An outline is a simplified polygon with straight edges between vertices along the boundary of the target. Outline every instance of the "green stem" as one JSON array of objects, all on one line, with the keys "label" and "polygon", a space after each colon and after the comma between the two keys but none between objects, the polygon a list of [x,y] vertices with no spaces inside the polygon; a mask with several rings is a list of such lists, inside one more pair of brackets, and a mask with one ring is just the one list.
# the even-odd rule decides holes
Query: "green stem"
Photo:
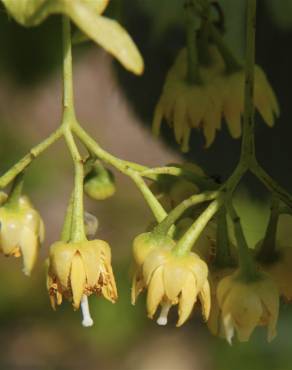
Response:
[{"label": "green stem", "polygon": [[[147,186],[137,171],[138,170],[133,169],[131,162],[124,161],[116,157],[102,149],[98,143],[88,135],[84,129],[78,124],[74,123],[73,127],[73,131],[85,146],[96,155],[96,156],[117,169],[124,174],[128,176],[135,182],[139,189],[142,193],[146,201],[150,207],[155,217],[158,222],[162,221],[167,215],[160,203],[153,194]],[[136,168],[141,168],[138,164]],[[142,168],[145,169],[144,165]]]},{"label": "green stem", "polygon": [[249,162],[254,160],[255,156],[254,129],[254,76],[255,54],[255,43],[256,21],[256,0],[248,0],[247,21],[247,26],[246,24],[247,32],[246,37],[247,41],[246,46],[245,77],[244,103],[243,126],[243,136],[241,150],[241,158]]},{"label": "green stem", "polygon": [[231,202],[227,203],[227,209],[230,216],[233,222],[234,226],[235,235],[237,242],[239,260],[239,264],[241,275],[246,281],[252,281],[256,279],[258,275],[255,263],[250,253],[242,228],[241,224],[240,219],[236,211]]},{"label": "green stem", "polygon": [[276,238],[277,230],[279,215],[279,200],[277,197],[273,197],[270,212],[270,216],[269,220],[264,239],[263,239],[260,250],[256,258],[260,261],[268,263],[274,261],[277,255],[276,252]]},{"label": "green stem", "polygon": [[78,242],[86,240],[84,225],[84,220],[83,197],[83,183],[84,175],[83,162],[76,145],[72,134],[69,128],[64,134],[67,145],[72,157],[74,164],[75,173],[74,186],[74,200],[72,212],[71,240],[74,242]]},{"label": "green stem", "polygon": [[186,6],[186,32],[187,54],[187,79],[190,84],[200,84],[202,81],[200,74],[199,67],[199,60],[197,48],[197,43],[195,25],[195,21],[194,16],[192,10],[192,2]]},{"label": "green stem", "polygon": [[30,165],[32,161],[46,150],[62,136],[62,131],[61,127],[60,127],[44,140],[40,143],[31,149],[28,154],[27,154],[4,174],[0,178],[0,189],[5,188],[16,176]]},{"label": "green stem", "polygon": [[226,72],[227,74],[231,74],[239,71],[242,70],[242,66],[238,60],[235,57],[231,51],[226,44],[221,34],[218,30],[215,25],[211,24],[210,25],[210,35],[213,41],[216,45],[218,49],[224,60],[226,68]]},{"label": "green stem", "polygon": [[21,197],[22,193],[23,186],[24,182],[24,174],[25,173],[21,172],[15,178],[7,200],[5,203],[5,207],[12,209],[18,209],[19,205],[19,198]]},{"label": "green stem", "polygon": [[215,199],[219,194],[219,192],[207,192],[203,193],[194,195],[187,199],[183,201],[169,213],[167,217],[157,226],[152,230],[156,233],[160,233],[167,234],[167,233],[170,228],[186,210],[192,206]]},{"label": "green stem", "polygon": [[74,202],[74,189],[71,195],[68,206],[66,212],[65,219],[62,230],[61,235],[61,240],[65,242],[69,242],[70,240],[71,235],[72,231],[72,217]]},{"label": "green stem", "polygon": [[72,61],[71,31],[70,21],[67,16],[63,16],[62,21],[63,45],[63,105],[64,109],[74,110],[73,84]]},{"label": "green stem", "polygon": [[219,211],[217,217],[217,226],[216,249],[216,255],[214,263],[216,267],[222,267],[233,266],[234,264],[230,251],[230,243],[228,235],[227,223],[226,214],[226,208],[222,207]]},{"label": "green stem", "polygon": [[252,164],[251,171],[272,193],[277,195],[279,199],[292,209],[292,196],[275,181],[256,161]]},{"label": "green stem", "polygon": [[223,203],[224,197],[220,196],[212,202],[190,227],[178,242],[176,246],[174,247],[173,252],[178,255],[182,255],[186,254],[191,251],[193,246],[198,239],[201,233],[211,219],[221,207]]}]

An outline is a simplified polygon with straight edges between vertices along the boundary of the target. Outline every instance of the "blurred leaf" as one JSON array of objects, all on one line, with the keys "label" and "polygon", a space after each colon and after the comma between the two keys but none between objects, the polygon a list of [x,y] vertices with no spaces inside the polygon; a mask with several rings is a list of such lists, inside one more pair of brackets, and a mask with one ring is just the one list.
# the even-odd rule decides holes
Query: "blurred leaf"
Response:
[{"label": "blurred leaf", "polygon": [[66,0],[24,0],[20,2],[17,0],[2,0],[8,11],[17,22],[27,27],[36,26],[46,19],[50,14],[64,14],[70,17],[86,35],[118,59],[125,68],[136,74],[142,74],[144,66],[142,58],[136,46],[126,31],[115,21],[100,16],[100,12],[103,11],[107,1],[102,1],[101,5],[96,8],[96,0],[94,2],[87,0],[72,0],[69,2]]}]

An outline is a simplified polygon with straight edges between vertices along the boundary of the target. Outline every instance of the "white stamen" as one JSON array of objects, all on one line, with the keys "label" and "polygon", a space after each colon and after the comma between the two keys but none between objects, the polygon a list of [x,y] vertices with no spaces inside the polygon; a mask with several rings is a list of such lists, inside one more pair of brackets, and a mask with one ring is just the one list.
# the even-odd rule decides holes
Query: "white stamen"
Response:
[{"label": "white stamen", "polygon": [[83,295],[82,299],[81,300],[81,308],[83,317],[82,324],[85,327],[91,327],[94,323],[92,318],[90,314],[88,302],[88,299],[86,295]]},{"label": "white stamen", "polygon": [[158,319],[157,320],[157,324],[163,326],[165,326],[166,325],[168,321],[167,317],[170,309],[172,305],[170,304],[172,303],[163,303],[161,309],[160,315]]}]

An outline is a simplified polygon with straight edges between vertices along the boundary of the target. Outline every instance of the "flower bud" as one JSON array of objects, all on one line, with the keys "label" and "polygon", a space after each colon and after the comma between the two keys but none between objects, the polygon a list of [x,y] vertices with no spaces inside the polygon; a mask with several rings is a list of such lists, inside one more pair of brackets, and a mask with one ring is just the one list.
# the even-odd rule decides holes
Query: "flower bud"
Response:
[{"label": "flower bud", "polygon": [[7,256],[12,256],[17,257],[22,256],[24,265],[23,272],[29,276],[35,264],[40,244],[44,241],[44,224],[38,212],[34,209],[29,200],[29,199],[23,196],[19,198],[17,207],[10,208],[10,207],[4,205],[0,207],[0,251]]},{"label": "flower bud", "polygon": [[114,176],[111,171],[105,168],[100,162],[96,161],[91,170],[85,177],[84,182],[84,189],[86,194],[93,199],[98,200],[104,200],[113,196],[116,190]]}]

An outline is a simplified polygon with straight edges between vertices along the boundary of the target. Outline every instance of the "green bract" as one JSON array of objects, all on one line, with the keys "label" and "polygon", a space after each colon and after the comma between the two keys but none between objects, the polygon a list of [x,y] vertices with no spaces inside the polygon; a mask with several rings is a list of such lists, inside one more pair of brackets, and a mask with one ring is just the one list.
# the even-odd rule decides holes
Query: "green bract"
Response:
[{"label": "green bract", "polygon": [[115,21],[102,16],[101,15],[108,3],[108,0],[2,0],[2,1],[10,15],[19,23],[24,26],[29,27],[36,26],[45,20],[50,14],[63,14],[67,16],[90,38],[119,60],[125,68],[136,74],[142,74],[144,67],[143,60],[135,44],[127,32]]}]

